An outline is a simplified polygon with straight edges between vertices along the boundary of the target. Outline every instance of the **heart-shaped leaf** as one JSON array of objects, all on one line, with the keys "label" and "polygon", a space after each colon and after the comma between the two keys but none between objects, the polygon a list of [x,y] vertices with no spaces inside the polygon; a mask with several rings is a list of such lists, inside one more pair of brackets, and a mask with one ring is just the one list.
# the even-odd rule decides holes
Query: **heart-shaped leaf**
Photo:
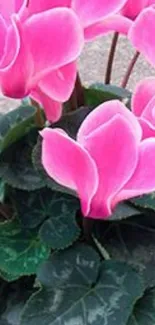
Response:
[{"label": "heart-shaped leaf", "polygon": [[0,270],[5,273],[7,273],[17,278],[23,275],[29,275],[35,273],[39,265],[48,258],[50,251],[49,247],[40,241],[36,232],[34,231],[29,231],[21,228],[17,221],[13,220],[13,221],[2,223],[0,225]]},{"label": "heart-shaped leaf", "polygon": [[144,295],[136,304],[133,312],[131,316],[127,325],[154,325],[155,323],[155,288],[151,288],[153,289],[148,290]]},{"label": "heart-shaped leaf", "polygon": [[139,277],[130,267],[122,263],[110,261],[100,264],[99,257],[92,248],[85,245],[77,245],[63,252],[53,254],[51,258],[40,270],[38,274],[38,278],[42,284],[42,288],[37,293],[33,295],[27,303],[21,318],[21,325],[55,325],[59,324],[98,325],[104,324],[109,325],[126,325],[129,316],[137,299],[143,295],[143,286]]},{"label": "heart-shaped leaf", "polygon": [[22,137],[28,133],[31,129],[36,128],[35,121],[36,108],[27,105],[25,106],[23,105],[16,109],[11,111],[8,113],[0,117],[0,153],[6,149],[8,147],[17,141]]},{"label": "heart-shaped leaf", "polygon": [[117,222],[105,222],[101,221],[95,224],[95,228],[94,233],[95,237],[99,242],[108,252],[111,258],[118,260],[125,261],[129,263],[136,268],[136,269],[144,279],[146,286],[151,286],[155,285],[155,279],[154,275],[155,263],[154,255],[155,247],[155,221],[154,216],[150,215],[142,215]]}]

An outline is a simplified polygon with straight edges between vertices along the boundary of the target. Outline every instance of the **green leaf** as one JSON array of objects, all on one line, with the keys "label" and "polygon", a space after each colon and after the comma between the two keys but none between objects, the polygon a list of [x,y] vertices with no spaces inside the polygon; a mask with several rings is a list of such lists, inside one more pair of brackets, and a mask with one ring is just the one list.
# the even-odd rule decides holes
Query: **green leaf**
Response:
[{"label": "green leaf", "polygon": [[94,83],[96,84],[92,84],[89,88],[84,88],[86,105],[91,106],[97,106],[103,103],[104,102],[115,99],[120,99],[118,100],[126,99],[130,98],[131,94],[128,90],[112,85],[105,85],[101,83]]},{"label": "green leaf", "polygon": [[26,105],[28,106],[21,106],[18,108],[0,117],[0,153],[10,146],[10,145],[14,143],[29,132],[32,129],[36,127],[35,124],[35,118],[36,110],[34,107],[30,106]]},{"label": "green leaf", "polygon": [[15,190],[11,193],[11,197],[16,211],[16,214],[22,226],[22,227],[30,229],[36,228],[38,226],[46,219],[51,217],[53,209],[52,207],[53,203],[53,200],[55,200],[57,195],[57,193],[55,193],[49,189],[45,188],[42,188],[44,189],[34,191],[26,192],[28,191]]},{"label": "green leaf", "polygon": [[56,195],[51,202],[50,208],[49,210],[50,214],[50,218],[45,221],[41,227],[39,232],[41,240],[48,244],[54,249],[63,249],[67,247],[73,243],[79,237],[80,231],[75,219],[77,210],[79,209],[79,202],[75,198],[64,195]]},{"label": "green leaf", "polygon": [[36,171],[32,163],[31,155],[33,148],[37,141],[38,131],[36,130],[31,131],[26,137],[22,138],[18,143],[16,143],[3,152],[1,156],[0,171],[0,175],[2,180],[13,187],[24,190],[33,190],[44,187],[45,185],[43,181],[40,177],[39,172]]},{"label": "green leaf", "polygon": [[98,256],[94,250],[90,247],[82,245],[78,245],[62,253],[53,254],[51,258],[40,270],[38,277],[42,284],[42,288],[30,298],[25,307],[21,319],[21,325],[58,325],[56,324],[99,325],[103,324],[110,325],[125,325],[136,301],[143,293],[143,286],[138,275],[127,265],[117,262],[110,261],[100,264]]},{"label": "green leaf", "polygon": [[153,209],[151,210],[155,211],[155,192],[152,193],[147,195],[140,196],[142,197],[135,198],[131,200],[130,200],[135,206],[146,209]]},{"label": "green leaf", "polygon": [[17,221],[14,220],[10,222],[1,223],[0,226],[0,268],[1,272],[5,274],[5,273],[9,274],[14,277],[19,277],[23,275],[29,275],[35,273],[40,264],[48,258],[50,250],[45,244],[40,241],[35,231],[27,231],[21,228]]},{"label": "green leaf", "polygon": [[6,193],[5,188],[6,190],[5,182],[4,181],[0,179],[0,203],[3,203],[5,198],[5,191]]},{"label": "green leaf", "polygon": [[127,202],[123,203],[121,203],[117,205],[117,206],[113,212],[113,213],[110,217],[109,221],[115,221],[128,218],[136,215],[139,215],[141,212],[129,203]]},{"label": "green leaf", "polygon": [[4,271],[0,270],[0,277],[4,280],[8,282],[11,282],[16,280],[20,277],[17,275],[10,274],[11,272],[10,270],[10,273],[8,273]]},{"label": "green leaf", "polygon": [[143,280],[147,286],[151,286],[155,285],[155,278],[154,274],[155,264],[154,254],[155,248],[155,222],[151,215],[142,215],[117,222],[105,222],[101,221],[95,224],[95,228],[94,233],[95,237],[100,243],[108,252],[111,258],[129,263],[136,269],[143,278]]},{"label": "green leaf", "polygon": [[131,316],[127,325],[154,325],[155,323],[155,288],[152,289],[147,291],[144,295],[136,304],[133,312]]},{"label": "green leaf", "polygon": [[0,288],[1,295],[0,296],[0,304],[1,308],[0,313],[0,325],[4,324],[5,325],[19,325],[20,323],[20,316],[25,303],[33,292],[34,292],[33,285],[34,280],[30,277],[25,277],[17,281],[9,284],[5,282],[3,282],[1,287]]}]

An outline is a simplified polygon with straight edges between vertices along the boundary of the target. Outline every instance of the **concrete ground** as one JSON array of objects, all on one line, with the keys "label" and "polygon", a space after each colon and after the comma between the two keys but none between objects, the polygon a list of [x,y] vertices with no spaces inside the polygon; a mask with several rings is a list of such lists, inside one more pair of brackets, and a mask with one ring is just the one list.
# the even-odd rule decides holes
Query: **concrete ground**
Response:
[{"label": "concrete ground", "polygon": [[[89,85],[93,82],[103,82],[105,77],[105,73],[107,60],[110,46],[112,37],[112,33],[111,35],[105,36],[93,42],[86,45],[80,59],[79,66],[80,73],[82,80],[85,85]],[[119,86],[126,71],[128,65],[135,52],[125,37],[121,36],[119,39],[119,44],[115,58],[114,71],[113,69],[112,83]],[[150,65],[140,56],[135,67],[127,88],[133,90],[137,82],[142,79],[148,76],[155,76],[155,69]],[[0,100],[0,111],[5,112],[16,107],[19,103],[19,101],[1,97]]]}]

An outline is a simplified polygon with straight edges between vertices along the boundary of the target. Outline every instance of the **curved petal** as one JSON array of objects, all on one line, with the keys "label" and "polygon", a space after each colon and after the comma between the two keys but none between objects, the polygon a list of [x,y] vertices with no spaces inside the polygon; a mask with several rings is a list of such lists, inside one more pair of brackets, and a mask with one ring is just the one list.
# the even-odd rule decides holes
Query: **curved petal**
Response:
[{"label": "curved petal", "polygon": [[117,100],[112,100],[102,104],[99,106],[89,114],[81,125],[77,136],[78,141],[82,143],[84,138],[92,133],[93,131],[107,122],[117,114],[119,114],[125,118],[131,126],[136,137],[137,137],[138,141],[140,141],[142,135],[142,131],[137,119],[136,118],[125,106],[124,104]]},{"label": "curved petal", "polygon": [[19,53],[21,44],[21,39],[20,32],[18,28],[16,17],[14,14],[11,21],[12,23],[6,30],[6,40],[3,40],[3,44],[5,41],[5,46],[3,50],[4,51],[4,55],[2,57],[0,61],[0,70],[8,70],[15,61]]},{"label": "curved petal", "polygon": [[54,122],[58,121],[62,114],[63,106],[62,108],[62,103],[58,102],[54,100],[45,93],[38,87],[37,86],[36,90],[31,91],[30,96],[33,99],[40,104],[43,108],[45,112],[46,118],[49,121],[53,123]]},{"label": "curved petal", "polygon": [[43,138],[42,149],[42,163],[47,173],[51,177],[60,184],[67,187],[71,188],[77,192],[81,201],[82,210],[84,215],[88,215],[92,198],[96,192],[98,184],[98,176],[96,167],[94,162],[85,149],[83,149],[80,145],[70,138],[65,134],[54,129],[45,128],[41,133]]},{"label": "curved petal", "polygon": [[151,77],[147,78],[146,78],[138,83],[133,94],[131,104],[132,109],[133,113],[137,116],[141,116],[145,108],[149,102],[155,95],[155,78]]},{"label": "curved petal", "polygon": [[60,7],[70,7],[71,3],[71,0],[45,0],[32,0],[34,1],[29,1],[28,7],[30,15],[45,11],[53,8]]},{"label": "curved petal", "polygon": [[116,196],[115,200],[115,204],[120,201],[141,195],[150,193],[155,190],[155,158],[154,160],[155,154],[155,140],[154,138],[150,138],[145,140],[140,144],[139,153],[139,158],[137,166],[135,171],[133,175],[126,185],[124,187],[122,191]]},{"label": "curved petal", "polygon": [[[12,45],[9,52],[9,46],[8,49],[8,54],[4,59],[0,68],[1,87],[3,94],[9,97],[16,98],[22,98],[26,96],[30,92],[29,86],[31,78],[33,74],[33,61],[27,44],[23,36],[23,31],[21,22],[14,15],[14,26],[15,34],[12,29],[9,30],[10,34],[9,35],[8,44]],[[2,67],[4,63],[6,66]]]},{"label": "curved petal", "polygon": [[110,15],[114,13],[117,13],[122,7],[126,1],[127,0],[88,0],[72,0],[72,7],[75,11],[79,17],[83,27],[87,27],[97,22]]},{"label": "curved petal", "polygon": [[126,35],[127,35],[132,24],[132,21],[129,19],[118,14],[115,14],[107,18],[102,21],[85,28],[84,32],[85,38],[88,41],[90,41],[97,37],[98,37],[113,31]]},{"label": "curved petal", "polygon": [[7,27],[5,21],[1,15],[0,16],[0,62],[2,59],[4,54],[4,50],[6,42],[7,32]]},{"label": "curved petal", "polygon": [[149,5],[149,1],[147,0],[136,0],[138,1],[132,0],[127,0],[126,4],[124,6],[121,11],[122,14],[127,17],[133,20],[137,17],[142,10]]},{"label": "curved petal", "polygon": [[83,33],[77,17],[72,10],[65,8],[57,8],[38,14],[34,15],[30,18],[26,20],[25,27],[25,32],[26,40],[29,44],[31,53],[35,64],[35,75],[34,84],[40,79],[53,70],[62,67],[62,66],[74,61],[78,57],[81,52],[83,45],[84,40],[83,37]]},{"label": "curved petal", "polygon": [[154,34],[155,26],[155,9],[154,7],[150,7],[148,8],[143,10],[142,12],[137,18],[133,24],[129,32],[129,38],[131,42],[135,47],[138,51],[142,53],[148,61],[150,63],[155,66],[155,54],[154,56],[155,50],[155,38]]},{"label": "curved petal", "polygon": [[21,10],[25,9],[26,8],[26,4],[27,6],[29,1],[31,2],[29,3],[34,2],[34,1],[29,0],[14,0],[15,12],[16,13],[17,13]]},{"label": "curved petal", "polygon": [[75,62],[73,62],[59,69],[53,71],[48,75],[41,80],[39,84],[39,85],[44,93],[45,92],[48,96],[52,98],[56,101],[64,102],[68,100],[74,88],[76,77],[77,71],[77,67]]},{"label": "curved petal", "polygon": [[153,126],[155,127],[155,96],[154,96],[147,105],[144,110],[141,116],[144,119],[150,122],[152,125]]},{"label": "curved petal", "polygon": [[136,138],[133,133],[131,125],[124,117],[119,114],[117,114],[108,122],[104,125],[100,127],[85,138],[85,142],[83,139],[83,144],[87,151],[88,151],[95,162],[98,169],[99,177],[99,186],[95,196],[92,201],[89,217],[96,218],[105,218],[110,215],[112,211],[111,202],[114,196],[126,183],[131,177],[135,169],[137,164],[138,154],[138,142]]},{"label": "curved petal", "polygon": [[155,126],[153,126],[150,122],[145,119],[141,117],[139,118],[139,122],[141,126],[143,134],[142,135],[142,139],[150,138],[151,137],[155,137]]},{"label": "curved petal", "polygon": [[2,15],[8,25],[10,22],[10,18],[13,13],[15,13],[15,5],[14,1],[16,0],[3,1],[5,0],[1,1],[0,2],[0,14]]}]

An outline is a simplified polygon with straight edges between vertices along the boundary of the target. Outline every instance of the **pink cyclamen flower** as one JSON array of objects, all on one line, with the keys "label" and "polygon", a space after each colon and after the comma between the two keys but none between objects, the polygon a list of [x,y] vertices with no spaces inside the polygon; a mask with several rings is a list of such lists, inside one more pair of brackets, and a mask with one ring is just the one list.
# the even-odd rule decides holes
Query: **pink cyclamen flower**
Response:
[{"label": "pink cyclamen flower", "polygon": [[155,137],[155,78],[151,77],[143,80],[138,83],[132,97],[131,107],[133,112],[138,119],[141,125],[143,132],[143,139],[151,137]]},{"label": "pink cyclamen flower", "polygon": [[134,21],[137,17],[142,11],[143,9],[148,7],[153,4],[155,4],[155,0],[127,0],[127,1],[121,11],[121,14]]},{"label": "pink cyclamen flower", "polygon": [[127,0],[84,0],[40,0],[36,1],[34,0],[29,1],[28,11],[30,15],[34,13],[39,12],[50,9],[56,7],[68,7],[72,8],[79,18],[83,28],[85,36],[85,40],[92,40],[96,37],[105,34],[110,31],[117,30],[118,32],[127,33],[131,25],[131,21],[125,17],[121,17],[117,14],[125,4]]},{"label": "pink cyclamen flower", "polygon": [[92,218],[107,218],[112,212],[117,203],[123,200],[143,194],[152,192],[155,188],[155,179],[154,175],[155,165],[155,138],[151,138],[141,141],[142,131],[139,123],[136,117],[122,103],[117,100],[113,100],[105,103],[97,107],[94,111],[89,114],[83,122],[77,134],[77,141],[70,138],[63,130],[46,128],[40,133],[43,139],[42,144],[42,163],[48,175],[60,184],[76,191],[80,199],[83,215]]},{"label": "pink cyclamen flower", "polygon": [[148,8],[144,9],[141,13],[137,18],[131,28],[129,32],[129,38],[134,47],[140,52],[141,52],[148,61],[150,63],[154,66],[155,64],[155,39],[154,35],[155,25],[155,6],[151,6]]},{"label": "pink cyclamen flower", "polygon": [[23,0],[14,0],[10,1],[2,0],[0,6],[0,86],[2,91],[6,96],[14,98],[22,98],[28,95],[38,99],[44,106],[47,117],[50,121],[55,121],[61,116],[61,106],[58,102],[66,101],[69,97],[73,89],[76,76],[76,65],[74,62],[78,57],[82,50],[84,41],[83,36],[83,32],[77,16],[70,8],[56,8],[32,15],[26,15],[27,1]]}]

